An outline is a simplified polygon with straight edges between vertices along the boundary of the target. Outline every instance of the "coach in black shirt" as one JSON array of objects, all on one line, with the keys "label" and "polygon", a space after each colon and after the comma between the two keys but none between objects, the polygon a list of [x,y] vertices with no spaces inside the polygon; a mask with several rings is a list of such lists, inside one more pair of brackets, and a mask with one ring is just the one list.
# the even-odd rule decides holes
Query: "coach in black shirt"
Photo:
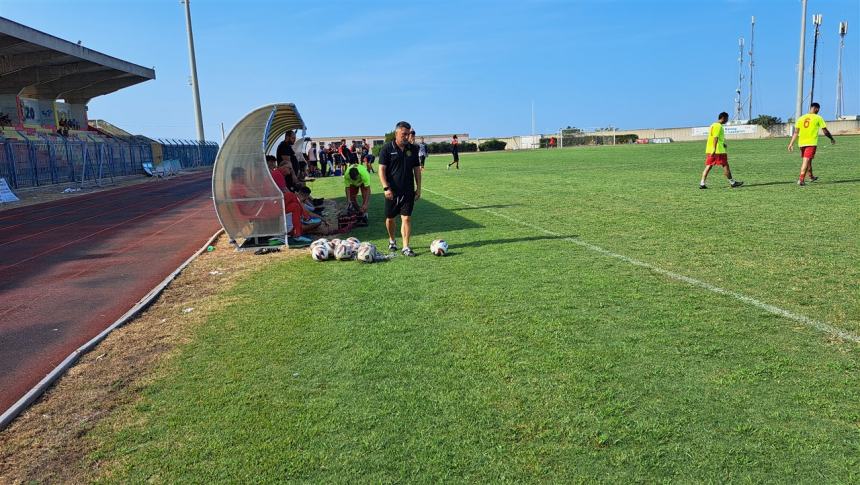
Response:
[{"label": "coach in black shirt", "polygon": [[289,162],[291,164],[294,174],[301,179],[302,175],[300,169],[300,165],[293,149],[293,145],[296,141],[295,132],[289,129],[285,135],[284,141],[280,142],[276,149],[276,156],[279,164],[283,161]]},{"label": "coach in black shirt", "polygon": [[389,251],[397,251],[395,236],[396,223],[395,218],[400,214],[401,222],[401,234],[403,241],[403,254],[407,256],[416,256],[409,245],[411,233],[411,216],[415,201],[421,196],[421,175],[418,154],[418,148],[408,142],[411,126],[408,122],[402,121],[395,126],[395,141],[386,143],[379,152],[379,177],[383,188],[385,199],[385,223],[389,238]]}]

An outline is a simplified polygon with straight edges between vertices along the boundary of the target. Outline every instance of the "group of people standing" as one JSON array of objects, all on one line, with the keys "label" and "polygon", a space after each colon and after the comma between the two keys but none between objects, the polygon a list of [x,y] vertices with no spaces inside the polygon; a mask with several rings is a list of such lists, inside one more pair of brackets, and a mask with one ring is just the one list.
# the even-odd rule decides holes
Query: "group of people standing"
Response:
[{"label": "group of people standing", "polygon": [[350,146],[343,138],[337,145],[320,143],[319,145],[308,138],[304,157],[307,162],[306,176],[321,177],[339,175],[343,174],[347,165],[360,162],[373,174],[373,163],[375,159],[367,140],[353,141]]},{"label": "group of people standing", "polygon": [[[798,118],[795,123],[794,131],[788,146],[788,151],[792,153],[796,141],[799,145],[802,161],[797,185],[801,187],[805,186],[807,177],[812,183],[819,179],[813,173],[812,162],[816,154],[820,129],[833,145],[836,141],[827,129],[824,119],[819,115],[820,107],[819,103],[812,102],[808,113]],[[711,169],[715,166],[722,166],[731,188],[741,187],[744,182],[735,180],[729,167],[724,127],[728,120],[729,116],[727,112],[720,112],[717,121],[710,126],[706,147],[706,154],[705,167],[700,180],[700,189],[707,189],[706,180]]]}]

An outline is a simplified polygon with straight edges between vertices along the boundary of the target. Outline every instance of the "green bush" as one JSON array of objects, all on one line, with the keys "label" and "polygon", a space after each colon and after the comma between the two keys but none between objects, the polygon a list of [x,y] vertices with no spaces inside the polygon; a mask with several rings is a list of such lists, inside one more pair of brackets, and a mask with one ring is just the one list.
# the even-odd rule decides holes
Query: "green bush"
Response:
[{"label": "green bush", "polygon": [[[435,154],[452,153],[452,144],[448,142],[438,142],[436,143],[428,143],[427,148],[428,154]],[[477,151],[477,144],[470,142],[459,142],[459,152],[473,152]]]},{"label": "green bush", "polygon": [[[612,134],[596,136],[595,135],[579,136],[563,136],[563,147],[567,147],[587,145],[612,145]],[[634,134],[615,135],[615,144],[626,144],[635,143],[638,139],[638,135]]]},{"label": "green bush", "polygon": [[491,139],[480,143],[479,147],[480,151],[494,151],[503,150],[507,143],[497,139]]},{"label": "green bush", "polygon": [[774,126],[782,124],[781,118],[769,115],[761,115],[751,120],[750,119],[750,124],[759,125],[763,127],[764,129],[769,130]]},{"label": "green bush", "polygon": [[495,151],[504,150],[506,146],[506,142],[496,139],[491,139],[480,144],[480,151]]}]

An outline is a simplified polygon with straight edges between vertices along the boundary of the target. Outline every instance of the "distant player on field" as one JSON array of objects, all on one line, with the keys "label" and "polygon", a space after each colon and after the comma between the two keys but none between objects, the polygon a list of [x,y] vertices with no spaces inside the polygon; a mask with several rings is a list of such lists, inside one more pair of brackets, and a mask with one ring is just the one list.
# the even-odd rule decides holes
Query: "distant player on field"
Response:
[{"label": "distant player on field", "polygon": [[816,102],[812,102],[809,113],[800,117],[795,124],[795,129],[788,147],[788,151],[792,152],[795,141],[799,138],[799,145],[802,158],[802,163],[799,178],[797,182],[798,186],[804,186],[807,172],[809,175],[810,181],[815,182],[818,178],[813,175],[812,162],[816,152],[820,128],[830,140],[833,145],[836,141],[826,127],[824,119],[818,115],[821,106]]},{"label": "distant player on field", "polygon": [[706,182],[707,176],[714,165],[719,165],[723,167],[725,175],[729,182],[732,188],[740,187],[744,182],[734,180],[728,163],[727,150],[727,146],[725,142],[724,125],[728,120],[729,115],[725,112],[721,112],[718,116],[718,121],[714,123],[710,126],[706,149],[706,157],[705,166],[700,183],[700,189],[707,189]]},{"label": "distant player on field", "polygon": [[456,165],[456,169],[459,170],[459,144],[458,135],[454,134],[452,140],[451,144],[453,159],[454,160],[447,165],[448,170],[452,165]]}]

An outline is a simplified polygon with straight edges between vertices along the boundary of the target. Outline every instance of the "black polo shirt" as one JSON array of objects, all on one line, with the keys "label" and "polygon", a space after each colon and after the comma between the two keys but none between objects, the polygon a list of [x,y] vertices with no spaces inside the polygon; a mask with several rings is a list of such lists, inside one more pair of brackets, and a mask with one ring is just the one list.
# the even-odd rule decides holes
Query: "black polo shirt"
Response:
[{"label": "black polo shirt", "polygon": [[379,166],[386,166],[386,179],[391,189],[395,195],[409,194],[413,194],[415,190],[413,168],[420,166],[417,146],[410,144],[406,144],[402,151],[393,140],[383,145],[379,153]]}]

